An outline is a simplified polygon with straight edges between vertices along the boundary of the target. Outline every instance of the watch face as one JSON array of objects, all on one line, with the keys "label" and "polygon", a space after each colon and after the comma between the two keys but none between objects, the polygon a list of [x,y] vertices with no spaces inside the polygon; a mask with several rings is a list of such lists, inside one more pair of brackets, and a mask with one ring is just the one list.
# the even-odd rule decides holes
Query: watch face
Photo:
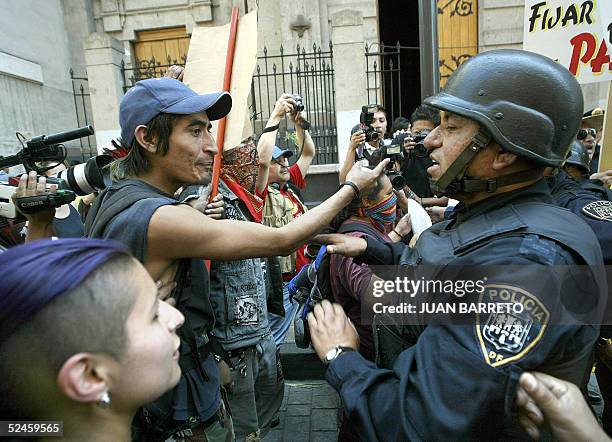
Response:
[{"label": "watch face", "polygon": [[325,360],[328,362],[332,361],[338,354],[340,351],[341,350],[337,347],[335,347],[328,351],[325,356]]}]

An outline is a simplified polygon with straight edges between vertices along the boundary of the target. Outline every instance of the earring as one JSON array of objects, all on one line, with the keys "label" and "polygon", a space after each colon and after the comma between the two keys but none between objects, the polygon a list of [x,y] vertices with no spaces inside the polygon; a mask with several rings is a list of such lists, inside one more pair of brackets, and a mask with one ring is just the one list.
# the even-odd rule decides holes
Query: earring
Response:
[{"label": "earring", "polygon": [[97,405],[101,407],[102,408],[106,408],[110,407],[111,403],[111,399],[110,395],[108,391],[104,391],[100,396],[98,400]]}]

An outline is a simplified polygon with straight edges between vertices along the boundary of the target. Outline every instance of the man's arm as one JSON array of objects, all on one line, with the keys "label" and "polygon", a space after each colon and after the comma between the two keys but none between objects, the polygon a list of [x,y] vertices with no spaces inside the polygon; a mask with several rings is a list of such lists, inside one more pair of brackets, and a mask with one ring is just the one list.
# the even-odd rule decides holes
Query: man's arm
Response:
[{"label": "man's arm", "polygon": [[296,163],[301,171],[302,177],[306,177],[307,172],[316,154],[316,150],[314,142],[309,131],[304,130],[300,124],[303,119],[300,113],[294,116],[293,116],[296,132],[298,146],[301,150],[300,156]]},{"label": "man's arm", "polygon": [[[233,260],[254,257],[287,255],[329,224],[335,215],[356,196],[354,190],[348,185],[343,187],[331,197],[312,210],[297,218],[287,225],[280,228],[271,228],[255,223],[248,223],[228,220],[214,221],[189,207],[183,206],[162,206],[154,213],[149,224],[148,233],[147,261],[148,266],[156,266],[150,261],[163,263],[182,258],[204,258],[218,260]],[[349,175],[349,179],[361,190],[373,187],[377,178],[382,172],[387,162],[385,161],[371,171],[356,165]]]},{"label": "man's arm", "polygon": [[[262,133],[259,138],[257,146],[257,150],[259,159],[259,168],[256,183],[256,193],[261,195],[266,188],[269,174],[269,169],[271,161],[272,153],[275,143],[278,127],[277,129]],[[287,94],[282,94],[277,101],[268,121],[265,128],[270,128],[278,125],[284,116],[292,111],[295,103],[291,95]]]}]

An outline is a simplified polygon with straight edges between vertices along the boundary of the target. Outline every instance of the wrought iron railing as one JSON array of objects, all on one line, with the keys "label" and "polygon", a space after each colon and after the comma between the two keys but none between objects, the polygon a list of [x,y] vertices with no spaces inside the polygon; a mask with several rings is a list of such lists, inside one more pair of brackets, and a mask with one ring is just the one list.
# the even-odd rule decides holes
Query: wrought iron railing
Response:
[{"label": "wrought iron railing", "polygon": [[[418,77],[419,67],[418,63],[420,47],[403,46],[398,42],[394,45],[390,45],[374,43],[365,45],[366,69],[366,85],[369,104],[379,104],[385,107],[387,115],[389,129],[394,118],[401,116],[408,117],[410,113],[418,103],[413,103],[407,100],[408,92],[415,96],[420,96],[420,90]],[[419,91],[414,91],[416,87]]]},{"label": "wrought iron railing", "polygon": [[[313,164],[329,164],[338,162],[336,117],[335,108],[335,92],[333,58],[333,48],[330,41],[327,51],[314,44],[310,51],[298,45],[295,52],[286,53],[282,45],[277,54],[271,55],[264,46],[263,55],[259,56],[253,77],[250,101],[250,111],[254,132],[259,134],[263,130],[278,97],[283,93],[299,94],[302,98],[311,127],[310,132],[316,147],[316,154]],[[296,151],[302,146],[295,146],[293,130],[285,124],[280,128],[277,140],[278,146]]]},{"label": "wrought iron railing", "polygon": [[[93,124],[91,109],[90,95],[87,76],[75,76],[72,67],[69,72],[72,83],[73,94],[77,126],[81,127]],[[83,161],[95,155],[97,151],[96,144],[94,135],[88,137],[79,139],[81,160]]]},{"label": "wrought iron railing", "polygon": [[131,67],[126,67],[124,61],[121,62],[121,68],[124,92],[133,86],[137,82],[144,79],[162,77],[169,67],[173,65],[177,65],[184,66],[186,62],[186,55],[182,56],[179,60],[173,59],[168,55],[163,65],[160,60],[156,60],[154,57],[148,60],[144,60],[136,59],[134,65]]}]

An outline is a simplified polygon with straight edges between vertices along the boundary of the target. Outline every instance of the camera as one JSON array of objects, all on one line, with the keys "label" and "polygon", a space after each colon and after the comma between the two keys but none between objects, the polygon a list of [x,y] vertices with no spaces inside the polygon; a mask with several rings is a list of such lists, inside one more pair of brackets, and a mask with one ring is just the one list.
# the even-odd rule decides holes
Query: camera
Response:
[{"label": "camera", "polygon": [[363,131],[364,131],[365,137],[366,142],[378,141],[380,137],[379,133],[372,125],[374,121],[374,115],[378,110],[378,105],[368,105],[366,106],[362,106],[363,123],[365,127]]},{"label": "camera", "polygon": [[[104,188],[111,182],[108,174],[103,173],[103,168],[112,161],[112,157],[108,155],[99,155],[90,159],[85,164],[79,164],[59,173],[57,177],[48,177],[47,185],[55,184],[59,187],[57,193],[20,198],[16,200],[17,207],[25,213],[33,213],[50,208],[57,207],[75,200],[75,194],[85,195]],[[50,135],[42,135],[34,137],[22,144],[23,149],[16,154],[0,159],[0,168],[15,166],[22,163],[28,172],[33,170],[41,174],[55,167],[66,159],[66,150],[62,143],[91,135],[95,132],[91,126],[87,126],[73,130]],[[11,200],[11,196],[14,192],[18,181],[13,178],[5,182],[0,182],[0,216],[7,218],[18,218],[18,213]]]},{"label": "camera", "polygon": [[400,164],[404,157],[404,139],[396,142],[397,136],[391,143],[390,145],[383,147],[384,151],[384,158],[389,158],[390,160],[385,169],[385,173],[389,178],[394,189],[401,189],[406,185],[406,181],[399,171],[396,170],[396,164]]},{"label": "camera", "polygon": [[295,102],[295,104],[293,112],[295,114],[301,112],[305,109],[302,98],[299,94],[293,94],[292,97]]},{"label": "camera", "polygon": [[104,168],[110,164],[114,159],[108,154],[101,154],[89,159],[84,163],[78,164],[58,173],[55,177],[48,178],[48,183],[57,184],[59,189],[63,189],[70,190],[80,196],[84,196],[103,189],[110,183],[108,173],[104,173]]}]

